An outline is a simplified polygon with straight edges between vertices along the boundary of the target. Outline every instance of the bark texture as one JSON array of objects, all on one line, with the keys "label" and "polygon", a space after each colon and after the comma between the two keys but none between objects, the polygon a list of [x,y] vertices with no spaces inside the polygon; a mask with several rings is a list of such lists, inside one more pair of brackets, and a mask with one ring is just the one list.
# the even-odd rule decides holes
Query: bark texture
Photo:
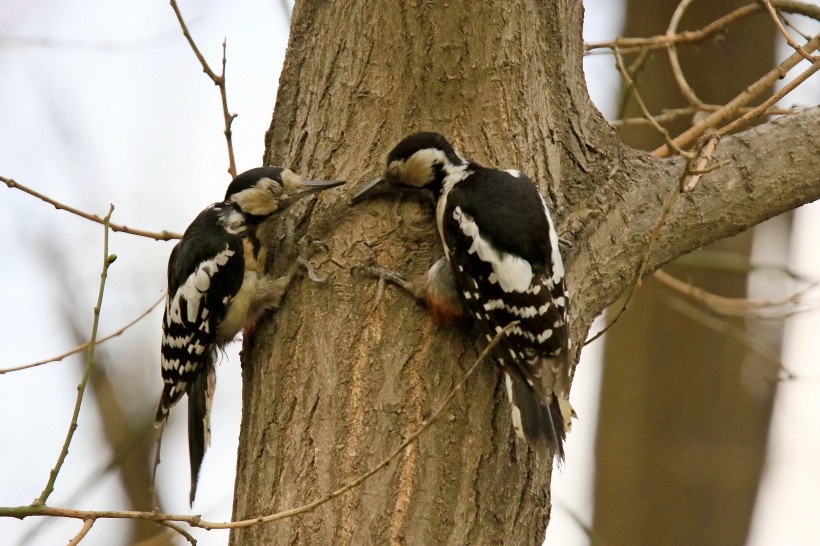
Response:
[{"label": "bark texture", "polygon": [[[422,273],[441,253],[430,204],[414,198],[349,207],[347,197],[382,168],[386,152],[404,135],[420,128],[444,132],[464,154],[486,164],[521,168],[537,181],[551,202],[562,234],[573,242],[568,281],[574,295],[573,328],[575,347],[585,337],[592,319],[630,284],[667,195],[678,182],[683,167],[680,161],[658,161],[623,147],[589,100],[582,76],[581,1],[326,2],[313,0],[297,2],[264,161],[312,175],[347,178],[351,187],[300,206],[274,226],[269,239],[272,269],[282,268],[295,253],[292,242],[306,233],[324,240],[331,250],[313,260],[327,283],[296,282],[279,312],[263,323],[246,343],[243,358],[244,404],[233,518],[267,514],[308,502],[343,485],[385,456],[437,406],[478,354],[470,327],[437,327],[421,307],[402,292],[390,288],[374,308],[375,282],[350,276],[349,267],[371,261],[412,274]],[[539,544],[549,517],[550,466],[538,461],[513,435],[505,393],[493,363],[483,365],[439,421],[397,460],[360,487],[301,517],[233,532],[231,544]],[[741,230],[783,210],[820,197],[817,125],[820,111],[815,110],[723,142],[717,155],[735,163],[705,177],[696,191],[680,200],[650,257],[648,271],[704,243]],[[764,158],[781,156],[788,149],[791,159],[772,166]]]}]

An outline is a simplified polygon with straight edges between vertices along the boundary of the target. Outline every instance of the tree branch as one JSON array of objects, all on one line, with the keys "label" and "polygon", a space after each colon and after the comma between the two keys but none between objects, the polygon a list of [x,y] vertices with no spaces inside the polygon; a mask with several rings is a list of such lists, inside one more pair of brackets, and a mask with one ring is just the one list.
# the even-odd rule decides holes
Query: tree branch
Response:
[{"label": "tree branch", "polygon": [[[66,211],[86,219],[103,225],[105,220],[97,215],[90,214],[70,206],[61,203],[47,196],[25,186],[10,178],[0,176],[0,181],[4,182],[9,189],[18,189],[51,205],[57,209]],[[167,231],[154,232],[130,228],[119,224],[109,223],[108,228],[115,232],[121,232],[159,240],[167,240],[180,239],[182,235]]]},{"label": "tree branch", "polygon": [[[820,106],[791,116],[780,118],[747,131],[721,140],[713,155],[715,162],[729,164],[703,176],[694,190],[683,194],[671,211],[642,272],[647,275],[664,264],[705,244],[740,232],[776,215],[820,198],[820,134],[816,131],[820,123]],[[572,224],[591,217],[599,218],[597,225],[584,227],[585,236],[575,245],[587,251],[577,253],[569,267],[569,284],[576,295],[574,312],[584,335],[593,319],[633,282],[662,207],[673,187],[678,184],[686,163],[683,159],[657,160],[647,154],[624,149],[625,157],[606,189],[609,194],[602,211],[585,206],[572,211],[569,220]]]},{"label": "tree branch", "polygon": [[[509,330],[517,325],[519,321],[513,321],[497,332],[495,336],[486,346],[457,384],[450,390],[436,410],[411,434],[388,455],[377,464],[345,485],[318,499],[294,508],[263,516],[228,522],[213,522],[204,520],[198,515],[165,514],[158,511],[89,511],[50,507],[45,505],[43,495],[29,506],[9,507],[0,507],[0,517],[13,517],[21,519],[32,516],[47,516],[80,519],[85,520],[88,530],[96,519],[131,519],[151,521],[174,530],[191,541],[192,536],[173,523],[186,523],[191,526],[208,530],[244,528],[285,519],[309,512],[359,486],[389,464],[417,440],[428,429],[434,424],[458,392],[462,390],[468,380]],[[76,425],[76,417],[82,397],[80,393],[72,425]],[[89,366],[93,364],[93,344],[89,357]],[[98,315],[99,302],[95,312],[95,319]],[[66,454],[70,436],[64,448]],[[100,300],[102,295],[103,281],[101,285]],[[52,471],[53,477],[56,478],[56,472]],[[106,270],[110,260],[106,260]]]},{"label": "tree branch", "polygon": [[[67,357],[85,350],[91,346],[92,341],[89,340],[61,354],[23,365],[0,369],[0,375],[11,372],[23,370],[35,367],[49,363],[61,361]],[[133,320],[123,326],[116,331],[95,341],[95,345],[99,345],[104,342],[121,335],[129,328],[144,318],[149,314],[166,298],[164,294],[160,298]]]},{"label": "tree branch", "polygon": [[77,396],[72,417],[64,443],[55,466],[50,472],[49,479],[41,494],[32,504],[37,506],[44,505],[53,490],[58,475],[68,453],[69,447],[78,423],[78,418],[82,403],[84,393],[94,365],[94,352],[100,313],[109,266],[116,260],[116,254],[108,254],[109,232],[109,222],[114,209],[112,204],[103,220],[104,230],[104,246],[103,263],[97,301],[93,311],[94,316],[87,360],[84,374],[77,390]]},{"label": "tree branch", "polygon": [[226,40],[223,40],[222,47],[222,70],[221,74],[217,74],[212,70],[197,46],[190,33],[179,9],[176,0],[170,0],[170,4],[176,16],[184,35],[195,55],[202,67],[204,72],[220,90],[222,109],[225,127],[224,133],[227,145],[229,160],[228,172],[234,179],[237,174],[232,141],[232,123],[238,114],[232,114],[228,109],[225,74],[226,64]]}]

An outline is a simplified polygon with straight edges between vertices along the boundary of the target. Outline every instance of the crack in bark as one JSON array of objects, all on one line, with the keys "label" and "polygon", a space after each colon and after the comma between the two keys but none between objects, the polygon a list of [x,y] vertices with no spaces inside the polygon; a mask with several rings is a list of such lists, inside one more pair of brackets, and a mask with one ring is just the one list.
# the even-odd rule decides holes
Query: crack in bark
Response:
[{"label": "crack in bark", "polygon": [[[399,477],[397,487],[397,496],[390,522],[390,543],[394,546],[402,546],[405,542],[400,533],[407,519],[412,497],[414,490],[414,476],[418,459],[419,442],[415,442],[408,448],[399,464]],[[416,430],[423,419],[422,410],[424,404],[423,399],[423,392],[419,368],[429,357],[432,325],[431,321],[424,321],[421,336],[424,342],[420,350],[414,353],[409,370],[409,399],[403,406],[412,406],[415,410],[413,417],[408,420],[404,433],[404,437]]]}]

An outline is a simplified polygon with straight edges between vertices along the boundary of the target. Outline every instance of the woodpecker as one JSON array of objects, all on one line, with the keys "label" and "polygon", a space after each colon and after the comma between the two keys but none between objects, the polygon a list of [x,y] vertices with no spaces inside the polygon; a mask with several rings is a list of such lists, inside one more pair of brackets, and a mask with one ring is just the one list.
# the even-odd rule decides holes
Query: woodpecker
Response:
[{"label": "woodpecker", "polygon": [[400,274],[378,270],[373,273],[387,277],[425,301],[435,317],[455,318],[465,308],[479,326],[488,342],[514,320],[519,323],[508,331],[495,350],[494,357],[503,373],[516,433],[546,460],[552,451],[563,461],[563,442],[574,414],[568,400],[570,381],[569,295],[566,289],[558,236],[546,204],[529,178],[518,170],[498,170],[484,167],[459,155],[442,135],[430,131],[408,135],[388,153],[385,173],[369,183],[350,200],[354,204],[388,190],[403,187],[430,190],[436,201],[436,223],[445,253],[421,278],[407,283]]},{"label": "woodpecker", "polygon": [[242,328],[252,325],[265,310],[277,307],[296,269],[279,278],[265,274],[265,250],[256,232],[262,222],[279,214],[295,201],[313,193],[344,184],[344,181],[325,181],[305,179],[285,167],[260,167],[241,173],[229,184],[224,201],[210,205],[195,218],[171,253],[167,269],[168,283],[161,347],[161,368],[164,385],[154,424],[161,429],[167,420],[171,408],[187,393],[188,397],[188,435],[191,472],[190,504],[194,501],[200,467],[210,439],[210,412],[216,380],[215,369],[216,352],[233,339]]}]

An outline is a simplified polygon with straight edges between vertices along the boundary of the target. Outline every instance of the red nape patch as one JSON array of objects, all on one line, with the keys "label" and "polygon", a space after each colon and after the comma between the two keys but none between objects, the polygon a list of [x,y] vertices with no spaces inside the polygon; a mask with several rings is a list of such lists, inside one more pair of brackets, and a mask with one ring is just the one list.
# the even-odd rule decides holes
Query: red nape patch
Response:
[{"label": "red nape patch", "polygon": [[425,299],[428,310],[437,322],[444,323],[450,323],[454,322],[462,317],[463,311],[461,307],[457,305],[454,305],[446,300],[434,297],[428,294]]}]

